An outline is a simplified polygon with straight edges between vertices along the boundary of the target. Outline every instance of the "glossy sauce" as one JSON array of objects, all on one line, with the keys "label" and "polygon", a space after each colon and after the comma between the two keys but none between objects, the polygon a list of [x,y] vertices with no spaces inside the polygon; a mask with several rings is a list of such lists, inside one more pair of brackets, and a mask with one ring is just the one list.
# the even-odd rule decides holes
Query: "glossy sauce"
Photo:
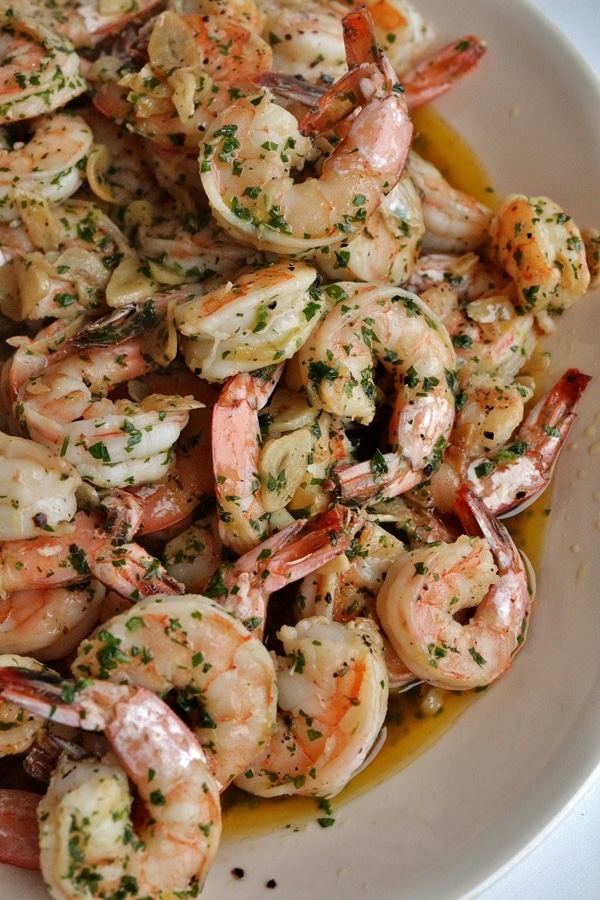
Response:
[{"label": "glossy sauce", "polygon": [[[333,819],[337,808],[405,767],[450,728],[480,693],[476,691],[456,692],[434,689],[428,686],[416,688],[390,698],[385,744],[370,764],[333,800],[323,805],[319,799],[300,797],[261,799],[234,788],[227,791],[223,797],[225,834],[230,838],[266,832],[281,828],[300,828],[308,820],[327,819],[329,808]],[[498,200],[488,174],[467,142],[431,107],[423,107],[413,114],[416,136],[414,149],[434,164],[454,186],[468,192],[492,208]],[[549,490],[541,498],[521,513],[506,522],[518,545],[527,555],[535,571],[541,565],[548,518]],[[427,701],[428,697],[433,700],[433,713]]]}]

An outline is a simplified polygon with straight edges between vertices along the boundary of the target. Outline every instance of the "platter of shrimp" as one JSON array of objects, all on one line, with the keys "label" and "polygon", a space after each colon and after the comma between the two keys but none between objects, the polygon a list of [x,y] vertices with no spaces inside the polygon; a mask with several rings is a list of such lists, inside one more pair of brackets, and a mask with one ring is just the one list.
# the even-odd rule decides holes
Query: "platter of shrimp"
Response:
[{"label": "platter of shrimp", "polygon": [[576,55],[526,1],[504,6],[491,0],[143,0],[139,2],[2,0],[0,18],[0,899],[48,900],[305,897],[315,894],[348,900],[466,896],[507,865],[557,817],[599,766],[600,683],[597,530],[598,333],[600,137],[597,84]]}]

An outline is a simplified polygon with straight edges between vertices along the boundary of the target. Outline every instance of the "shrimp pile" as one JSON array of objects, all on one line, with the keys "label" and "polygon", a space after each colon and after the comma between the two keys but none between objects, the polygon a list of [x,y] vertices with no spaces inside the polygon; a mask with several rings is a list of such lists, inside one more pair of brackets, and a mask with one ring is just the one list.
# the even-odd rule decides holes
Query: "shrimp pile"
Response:
[{"label": "shrimp pile", "polygon": [[17,0],[0,13],[0,321],[4,338],[0,378],[0,455],[4,476],[0,502],[0,860],[40,870],[52,898],[197,897],[220,846],[223,792],[334,798],[376,754],[384,736],[390,696],[404,690],[479,691],[509,670],[528,633],[535,591],[534,576],[502,520],[532,502],[546,488],[590,378],[573,367],[544,393],[535,362],[539,342],[599,280],[598,232],[581,227],[550,197],[510,194],[491,207],[455,186],[418,150],[412,114],[485,64],[485,41],[469,34],[441,47],[433,26],[407,1],[156,0],[119,4]]}]

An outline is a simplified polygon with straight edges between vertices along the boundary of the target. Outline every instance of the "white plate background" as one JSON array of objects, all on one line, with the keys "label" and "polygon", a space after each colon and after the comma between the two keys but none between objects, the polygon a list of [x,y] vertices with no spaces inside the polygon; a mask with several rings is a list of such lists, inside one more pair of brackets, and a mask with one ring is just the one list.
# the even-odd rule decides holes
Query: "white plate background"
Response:
[{"label": "white plate background", "polygon": [[[553,497],[546,560],[538,581],[538,595],[529,638],[512,671],[468,709],[455,726],[409,767],[362,797],[335,810],[336,826],[322,830],[314,821],[298,834],[282,831],[232,844],[225,839],[202,896],[210,900],[299,900],[320,895],[332,900],[426,900],[433,897],[452,900],[474,891],[539,837],[592,779],[600,761],[600,565],[598,551],[600,484],[594,429],[600,439],[600,368],[598,348],[600,301],[597,291],[568,312],[552,345],[554,374],[574,364],[596,378],[580,405],[579,417],[559,466]],[[437,25],[440,36],[451,39],[472,32],[487,39],[490,47],[479,70],[436,105],[442,114],[464,134],[484,162],[500,193],[547,194],[563,205],[581,226],[600,226],[600,89],[581,59],[527,0],[415,0]],[[0,866],[0,900],[48,900],[38,875]],[[229,873],[234,866],[244,867],[245,879],[237,882]],[[278,887],[269,890],[265,883],[274,877]],[[596,20],[590,5],[590,28]]]}]

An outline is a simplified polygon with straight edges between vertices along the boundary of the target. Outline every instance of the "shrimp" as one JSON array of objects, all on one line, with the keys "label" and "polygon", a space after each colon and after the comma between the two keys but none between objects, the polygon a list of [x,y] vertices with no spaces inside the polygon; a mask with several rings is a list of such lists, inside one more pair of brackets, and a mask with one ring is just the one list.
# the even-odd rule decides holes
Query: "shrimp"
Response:
[{"label": "shrimp", "polygon": [[521,310],[534,313],[546,331],[553,330],[552,316],[560,315],[588,290],[590,277],[585,244],[580,231],[573,219],[557,203],[546,197],[529,197],[511,193],[498,204],[490,224],[489,250],[493,258],[515,282],[518,290],[518,305]]},{"label": "shrimp", "polygon": [[[376,604],[382,627],[401,658],[416,675],[432,685],[453,690],[467,690],[487,686],[507,670],[515,653],[525,640],[534,591],[528,567],[521,557],[505,527],[493,517],[483,502],[463,485],[456,494],[456,510],[467,532],[451,544],[434,544],[400,555],[390,568],[385,582],[378,594]],[[463,624],[455,617],[462,611],[473,607],[475,611],[467,623]]]},{"label": "shrimp", "polygon": [[[73,518],[73,531],[65,534],[4,542],[0,548],[0,597],[16,592],[74,585],[88,581],[92,576],[121,595],[135,600],[159,592],[182,593],[182,587],[170,578],[158,560],[130,539],[131,526],[115,520],[114,515],[103,516],[97,511],[88,512],[81,510]],[[136,503],[134,498],[123,492],[115,497],[105,498],[104,503],[107,507],[111,501],[120,508],[127,504]]]},{"label": "shrimp", "polygon": [[301,795],[331,797],[340,792],[367,759],[381,731],[387,710],[388,682],[379,632],[369,619],[356,619],[347,623],[334,622],[316,615],[302,620],[295,627],[284,625],[278,633],[285,654],[276,658],[277,683],[279,691],[277,729],[268,746],[234,782],[245,791],[261,796]]},{"label": "shrimp", "polygon": [[465,192],[451,186],[437,169],[412,149],[407,158],[406,169],[408,177],[412,180],[421,200],[425,231],[423,236],[422,247],[424,253],[447,252],[461,253],[475,250],[482,245],[487,238],[492,214],[490,209]]},{"label": "shrimp", "polygon": [[89,75],[97,85],[93,102],[100,111],[137,133],[166,147],[174,146],[185,147],[190,153],[197,152],[205,130],[231,101],[231,92],[254,92],[253,77],[271,66],[272,53],[269,44],[258,35],[234,20],[208,14],[179,15],[171,10],[165,10],[153,19],[147,46],[148,61],[141,69],[123,74],[122,66],[117,62],[114,78],[107,74],[109,68],[101,58]]},{"label": "shrimp", "polygon": [[157,366],[144,351],[143,339],[135,335],[121,343],[116,352],[113,346],[97,346],[73,352],[56,362],[51,362],[25,382],[19,391],[13,408],[16,419],[25,433],[35,440],[54,450],[75,466],[82,477],[101,487],[116,487],[163,479],[171,460],[173,446],[189,419],[189,410],[198,407],[198,402],[190,398],[150,396],[137,403],[126,400],[109,400],[105,394],[116,386]]},{"label": "shrimp", "polygon": [[31,137],[24,142],[8,132],[6,126],[0,134],[0,222],[10,222],[19,218],[24,204],[35,204],[42,200],[52,204],[58,204],[70,197],[83,183],[82,171],[93,142],[93,133],[82,117],[64,111],[47,114],[36,119]]},{"label": "shrimp", "polygon": [[219,516],[219,534],[223,543],[239,555],[257,545],[268,534],[269,518],[263,505],[258,471],[261,443],[260,425],[258,415],[267,402],[283,371],[281,363],[278,367],[233,376],[223,387],[213,409],[212,426],[212,447],[215,490]]},{"label": "shrimp", "polygon": [[0,14],[0,125],[36,117],[61,107],[81,94],[88,88],[80,70],[79,57],[71,45],[36,18],[21,14],[15,10],[5,8]]},{"label": "shrimp", "polygon": [[[453,511],[457,490],[464,481],[493,514],[499,517],[514,515],[532,503],[546,488],[550,482],[555,464],[576,419],[575,408],[589,384],[591,378],[575,369],[570,369],[559,380],[533,407],[511,435],[498,447],[498,439],[504,438],[517,417],[521,405],[511,389],[512,398],[508,404],[507,416],[503,416],[503,401],[495,391],[495,401],[499,401],[498,416],[493,409],[483,410],[483,422],[489,413],[491,427],[497,429],[498,435],[485,436],[485,424],[481,442],[477,440],[477,422],[472,429],[467,422],[463,431],[459,418],[458,443],[449,449],[440,467],[428,481],[417,487],[418,501],[434,507],[441,513],[449,513]],[[474,451],[486,441],[490,449],[477,455]]]},{"label": "shrimp", "polygon": [[[215,218],[235,238],[266,251],[304,256],[324,246],[337,245],[362,230],[381,201],[400,179],[412,137],[412,127],[401,91],[395,89],[396,77],[387,60],[376,50],[366,13],[356,11],[343,18],[348,47],[356,37],[365,57],[326,93],[319,108],[309,112],[299,125],[294,115],[275,104],[268,90],[233,102],[206,133],[200,164],[202,182]],[[307,176],[296,182],[291,174],[293,169],[302,169],[314,150],[311,138],[335,124],[340,117],[338,99],[353,95],[361,108],[341,142],[323,162],[319,177]],[[342,115],[354,111],[342,108]]]},{"label": "shrimp", "polygon": [[309,335],[324,305],[324,298],[318,287],[318,273],[309,263],[284,261],[245,274],[200,297],[181,302],[175,309],[175,321],[179,332],[183,337],[182,351],[190,369],[205,379],[217,381],[277,364],[293,355]]},{"label": "shrimp", "polygon": [[37,827],[37,810],[40,799],[39,795],[25,790],[6,788],[1,788],[0,793],[0,861],[6,863],[26,869],[36,870],[40,869]]},{"label": "shrimp", "polygon": [[0,459],[2,463],[3,487],[0,499],[0,540],[4,541],[38,536],[50,532],[58,534],[72,529],[70,523],[77,509],[76,492],[82,482],[78,472],[72,465],[46,448],[24,438],[10,436],[0,433]]},{"label": "shrimp", "polygon": [[[112,750],[101,759],[85,759],[78,761],[62,758],[38,807],[41,871],[49,891],[58,900],[87,896],[118,896],[124,891],[133,898],[194,897],[200,892],[217,850],[221,832],[221,813],[218,787],[209,772],[201,746],[185,724],[158,696],[143,688],[89,680],[76,684],[58,679],[51,680],[14,668],[0,670],[0,683],[3,695],[48,718],[91,731],[103,730]],[[135,825],[131,811],[133,799],[128,780],[132,781],[147,812],[141,824]]]},{"label": "shrimp", "polygon": [[[0,758],[23,753],[33,745],[42,729],[45,728],[45,719],[41,716],[29,712],[16,703],[0,698]],[[0,653],[0,667],[13,666],[39,672],[46,672],[51,671],[35,658],[14,653]]]},{"label": "shrimp", "polygon": [[156,595],[107,621],[88,638],[82,641],[71,669],[77,678],[91,677],[142,686],[163,696],[173,690],[181,710],[191,715],[192,727],[206,755],[208,767],[222,790],[260,753],[275,727],[277,689],[273,664],[267,649],[241,622],[214,600],[202,595],[187,595],[180,597]]},{"label": "shrimp", "polygon": [[62,587],[29,589],[15,591],[0,599],[0,651],[5,654],[25,654],[43,661],[48,660],[62,659],[76,649],[79,643],[98,622],[106,592],[104,585],[93,580],[86,584]]},{"label": "shrimp", "polygon": [[43,22],[56,33],[69,39],[76,49],[93,47],[114,33],[119,31],[133,20],[141,18],[159,5],[160,0],[138,0],[131,4],[105,4],[98,0],[89,0],[85,3],[80,0],[19,0],[19,4],[28,14]]},{"label": "shrimp", "polygon": [[336,467],[334,474],[344,498],[367,500],[392,496],[413,487],[439,464],[441,452],[446,446],[454,416],[455,354],[445,327],[415,294],[378,284],[369,285],[341,282],[334,286],[337,303],[322,319],[297,355],[302,377],[309,396],[333,414],[349,417],[362,424],[368,424],[374,419],[376,390],[371,370],[377,360],[393,378],[395,395],[388,431],[391,452],[379,452],[370,461]]}]

